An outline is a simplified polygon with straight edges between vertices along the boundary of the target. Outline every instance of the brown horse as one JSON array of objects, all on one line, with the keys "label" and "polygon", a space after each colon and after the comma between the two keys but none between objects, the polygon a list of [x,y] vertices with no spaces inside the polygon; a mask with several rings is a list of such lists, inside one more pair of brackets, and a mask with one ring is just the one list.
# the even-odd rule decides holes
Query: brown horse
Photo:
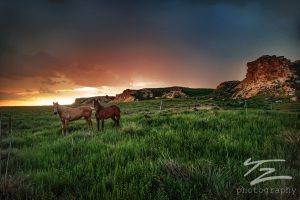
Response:
[{"label": "brown horse", "polygon": [[61,120],[62,134],[66,134],[69,123],[69,122],[77,120],[83,117],[84,117],[87,122],[88,127],[91,128],[92,128],[92,119],[91,121],[92,112],[93,108],[88,106],[83,106],[76,108],[69,108],[58,104],[58,102],[53,102],[54,114],[59,114],[60,120]]},{"label": "brown horse", "polygon": [[96,111],[95,117],[96,116],[98,132],[99,130],[99,122],[101,119],[102,125],[102,130],[104,130],[104,119],[106,119],[111,118],[114,122],[113,127],[118,126],[119,126],[120,113],[120,109],[118,106],[114,105],[107,107],[103,107],[100,103],[98,99],[94,99],[94,107]]}]

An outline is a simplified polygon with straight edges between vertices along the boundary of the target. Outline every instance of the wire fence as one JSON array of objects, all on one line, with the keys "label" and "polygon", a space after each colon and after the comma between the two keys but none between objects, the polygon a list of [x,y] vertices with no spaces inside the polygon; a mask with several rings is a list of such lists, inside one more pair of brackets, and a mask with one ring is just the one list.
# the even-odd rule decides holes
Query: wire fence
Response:
[{"label": "wire fence", "polygon": [[[2,158],[2,146],[0,149],[0,179],[1,181],[4,176],[4,183],[7,184],[8,172],[9,165],[9,161],[11,157],[12,143],[12,141],[10,140],[7,157],[6,159]],[[5,115],[1,113],[0,114],[0,140],[1,142],[4,135],[10,135],[12,138],[12,116],[10,115]],[[2,168],[6,169],[4,170],[4,175],[2,172]]]}]

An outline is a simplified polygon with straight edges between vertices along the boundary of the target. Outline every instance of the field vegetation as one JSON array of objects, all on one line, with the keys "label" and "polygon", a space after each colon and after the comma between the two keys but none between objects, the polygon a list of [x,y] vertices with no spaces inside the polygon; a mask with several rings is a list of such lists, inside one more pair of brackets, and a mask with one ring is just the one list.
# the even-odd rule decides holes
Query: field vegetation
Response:
[{"label": "field vegetation", "polygon": [[[59,117],[53,114],[52,106],[30,107],[4,107],[0,109],[2,115],[1,158],[1,199],[126,199],[130,200],[139,199],[282,199],[298,199],[300,190],[300,139],[299,104],[291,103],[284,99],[276,100],[254,99],[246,102],[237,100],[215,100],[211,98],[198,98],[198,102],[194,99],[163,100],[160,112],[160,100],[143,101],[117,104],[121,107],[121,114],[120,128],[112,128],[112,120],[105,121],[105,130],[98,132],[93,118],[94,125],[92,130],[88,130],[85,120],[76,121],[71,123],[68,136],[61,135]],[[296,194],[273,194],[267,193],[255,194],[251,193],[243,194],[236,193],[239,188],[254,188],[249,183],[263,173],[257,169],[248,176],[243,176],[252,166],[243,166],[243,162],[249,158],[253,160],[278,159],[285,159],[286,162],[264,164],[264,167],[276,167],[275,175],[288,175],[294,178],[290,180],[280,180],[268,181],[255,185],[256,188],[296,188]],[[12,133],[8,131],[10,114],[12,118]]]}]

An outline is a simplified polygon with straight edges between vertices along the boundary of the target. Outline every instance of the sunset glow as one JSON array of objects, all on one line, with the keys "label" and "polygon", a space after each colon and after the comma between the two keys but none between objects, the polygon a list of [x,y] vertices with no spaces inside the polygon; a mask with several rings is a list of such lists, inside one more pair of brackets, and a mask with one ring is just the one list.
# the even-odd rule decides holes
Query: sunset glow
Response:
[{"label": "sunset glow", "polygon": [[74,91],[93,91],[97,90],[97,88],[91,87],[83,87],[81,88],[75,88]]},{"label": "sunset glow", "polygon": [[[21,93],[17,93],[22,100],[0,100],[1,106],[31,106],[48,105],[52,105],[53,102],[58,102],[63,105],[68,105],[74,103],[75,98],[83,97],[102,96],[108,95],[110,96],[114,96],[119,93],[128,88],[129,87],[119,87],[103,86],[98,88],[92,87],[80,87],[72,89],[59,89],[50,94],[42,94],[38,91],[30,91]],[[148,83],[138,82],[136,83],[131,83],[130,86],[131,89],[139,89],[145,87],[157,87],[157,85]]]},{"label": "sunset glow", "polygon": [[[2,24],[0,36],[0,106],[35,105],[51,105],[53,101],[59,101],[65,104],[74,102],[74,98],[105,95],[115,95],[128,88],[133,89],[152,87],[181,86],[197,88],[214,88],[221,82],[227,80],[242,80],[246,72],[246,62],[262,55],[285,55],[292,60],[298,59],[299,45],[299,13],[296,6],[288,7],[286,3],[267,4],[259,1],[240,3],[233,1],[224,2],[218,1],[174,1],[123,1],[54,1],[21,1],[17,4],[12,1],[4,1],[0,3],[0,23]],[[264,9],[270,6],[267,13]]]}]

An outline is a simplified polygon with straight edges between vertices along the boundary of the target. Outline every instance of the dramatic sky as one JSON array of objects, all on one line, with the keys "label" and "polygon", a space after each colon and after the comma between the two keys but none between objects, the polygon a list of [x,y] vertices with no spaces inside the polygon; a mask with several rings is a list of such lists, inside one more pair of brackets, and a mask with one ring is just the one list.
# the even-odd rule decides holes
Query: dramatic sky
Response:
[{"label": "dramatic sky", "polygon": [[244,78],[246,71],[246,63],[266,54],[282,55],[292,60],[300,59],[300,4],[298,0],[277,1],[273,0],[227,0],[87,0],[0,0],[0,105],[35,105],[52,104],[53,100],[63,103],[72,103],[75,97],[102,95],[113,95],[127,88],[161,87],[166,86],[208,87],[213,88],[219,83],[226,80],[240,80]]}]

